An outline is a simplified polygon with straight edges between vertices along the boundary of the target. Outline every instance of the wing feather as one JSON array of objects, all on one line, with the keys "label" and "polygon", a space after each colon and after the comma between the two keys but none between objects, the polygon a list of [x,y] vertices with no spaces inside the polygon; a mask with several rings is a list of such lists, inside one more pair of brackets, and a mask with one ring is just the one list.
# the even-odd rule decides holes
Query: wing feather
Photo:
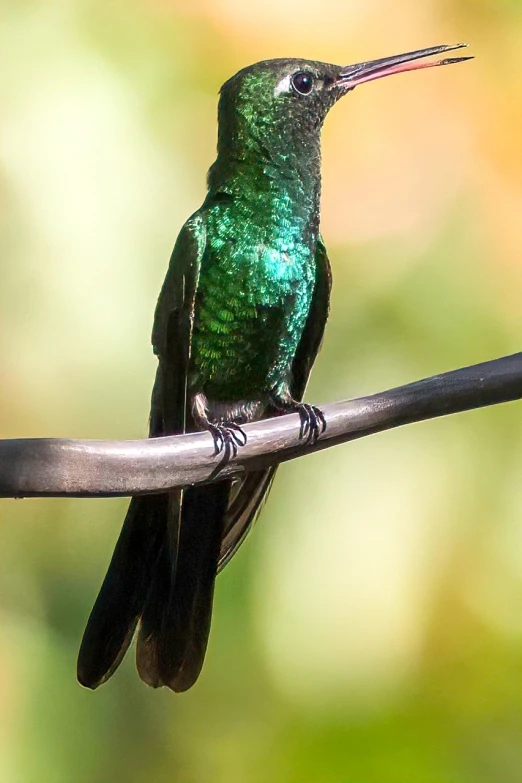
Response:
[{"label": "wing feather", "polygon": [[[155,311],[152,339],[153,348],[159,360],[157,379],[152,402],[151,421],[161,422],[156,435],[178,434],[187,431],[188,377],[196,297],[206,242],[205,222],[201,213],[197,213],[186,222],[177,239]],[[168,494],[155,569],[151,579],[151,584],[141,617],[137,648],[137,666],[141,677],[150,685],[157,686],[162,684],[160,663],[168,629],[169,616],[173,613],[176,600],[174,593],[175,578],[178,565],[184,491],[176,490]]]}]

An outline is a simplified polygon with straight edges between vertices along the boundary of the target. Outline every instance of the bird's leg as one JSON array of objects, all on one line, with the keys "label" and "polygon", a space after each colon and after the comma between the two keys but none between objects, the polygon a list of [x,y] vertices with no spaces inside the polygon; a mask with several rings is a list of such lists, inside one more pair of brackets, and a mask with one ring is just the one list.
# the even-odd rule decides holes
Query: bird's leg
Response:
[{"label": "bird's leg", "polygon": [[212,435],[214,442],[214,453],[217,455],[224,451],[225,462],[237,455],[238,447],[244,446],[247,441],[247,435],[239,424],[231,418],[230,419],[226,416],[222,416],[217,419],[211,418],[209,416],[208,402],[206,396],[202,393],[198,393],[193,397],[192,407],[192,411],[194,422],[198,428],[208,430]]},{"label": "bird's leg", "polygon": [[327,425],[325,417],[322,411],[316,406],[293,399],[289,392],[281,394],[274,393],[271,398],[274,406],[278,411],[287,413],[292,412],[298,412],[301,421],[300,438],[306,440],[306,443],[314,443],[318,440],[319,436],[325,432]]}]

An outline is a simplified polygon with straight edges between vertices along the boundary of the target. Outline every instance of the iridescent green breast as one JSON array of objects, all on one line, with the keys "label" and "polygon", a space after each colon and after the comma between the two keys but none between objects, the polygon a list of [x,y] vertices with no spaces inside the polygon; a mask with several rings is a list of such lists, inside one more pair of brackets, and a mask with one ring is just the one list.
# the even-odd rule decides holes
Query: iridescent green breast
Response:
[{"label": "iridescent green breast", "polygon": [[207,245],[201,268],[192,341],[190,386],[202,390],[212,400],[257,399],[265,397],[273,390],[281,390],[288,380],[289,369],[301,337],[311,304],[315,278],[315,248],[317,239],[306,222],[288,214],[288,205],[283,199],[277,202],[259,199],[259,201],[213,205],[206,213]]}]

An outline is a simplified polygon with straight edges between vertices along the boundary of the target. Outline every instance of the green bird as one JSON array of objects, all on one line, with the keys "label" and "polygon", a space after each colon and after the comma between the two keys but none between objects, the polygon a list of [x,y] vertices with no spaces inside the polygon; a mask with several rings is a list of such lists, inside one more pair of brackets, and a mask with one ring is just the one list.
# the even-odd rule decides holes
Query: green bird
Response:
[{"label": "green bird", "polygon": [[[320,345],[328,315],[331,283],[330,265],[319,229],[320,203],[320,131],[330,107],[359,84],[404,71],[462,61],[465,57],[418,62],[465,45],[435,47],[344,67],[300,59],[278,59],[256,63],[233,76],[221,89],[217,159],[208,173],[208,193],[202,207],[186,221],[177,239],[156,308],[152,341],[159,363],[152,396],[150,438],[207,429],[213,434],[215,450],[227,459],[246,441],[243,424],[280,413],[297,411],[301,418],[301,437],[314,442],[327,426],[321,410],[301,400]],[[78,680],[93,689],[111,677],[124,655],[138,626],[137,666],[141,679],[153,687],[166,686],[177,692],[190,688],[200,675],[209,636],[215,577],[243,542],[273,482],[276,466],[250,472],[243,477],[132,499],[108,572],[88,621],[78,658]]]}]

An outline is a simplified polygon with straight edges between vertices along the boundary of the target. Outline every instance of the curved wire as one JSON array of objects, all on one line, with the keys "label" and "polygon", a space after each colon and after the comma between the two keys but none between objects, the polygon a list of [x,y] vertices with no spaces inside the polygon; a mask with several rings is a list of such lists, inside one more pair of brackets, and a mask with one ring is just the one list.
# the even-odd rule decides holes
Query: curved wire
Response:
[{"label": "curved wire", "polygon": [[328,447],[406,424],[522,398],[522,352],[512,355],[439,375],[367,397],[321,406],[327,422],[326,432],[312,445],[299,439],[300,421],[298,414],[289,414],[246,425],[247,442],[226,465],[215,457],[211,434],[204,432],[168,437],[128,441],[108,441],[53,439],[18,439],[0,440],[0,497],[103,497],[148,494],[211,480],[218,475],[227,476],[285,461]]}]

